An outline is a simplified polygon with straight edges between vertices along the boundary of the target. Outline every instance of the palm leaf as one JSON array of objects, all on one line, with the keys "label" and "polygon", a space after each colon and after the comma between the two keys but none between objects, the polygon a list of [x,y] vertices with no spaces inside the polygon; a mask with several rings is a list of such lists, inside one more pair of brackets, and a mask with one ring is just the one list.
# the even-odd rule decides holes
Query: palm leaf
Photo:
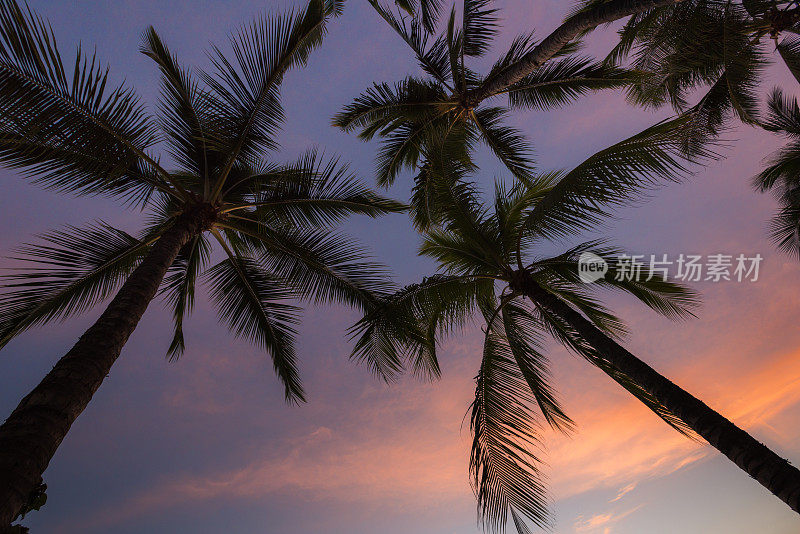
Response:
[{"label": "palm leaf", "polygon": [[314,230],[286,229],[270,228],[256,221],[238,217],[219,225],[227,231],[238,233],[237,237],[250,253],[258,257],[263,268],[284,280],[287,285],[294,288],[297,295],[319,302],[348,304],[365,310],[374,305],[379,296],[389,292],[388,274],[383,267],[371,261],[363,249],[343,236]]},{"label": "palm leaf", "polygon": [[690,119],[685,116],[659,123],[631,137],[598,152],[564,175],[529,213],[525,223],[526,232],[531,232],[543,238],[565,237],[585,230],[594,228],[609,216],[608,207],[628,204],[662,183],[679,181],[690,173],[686,164],[695,162],[702,158],[712,158],[716,155],[709,149],[699,151],[689,159],[683,152],[683,128]]},{"label": "palm leaf", "polygon": [[540,447],[538,436],[540,427],[534,417],[530,407],[536,401],[510,349],[502,337],[489,330],[485,336],[483,358],[477,380],[475,399],[472,405],[470,418],[473,441],[470,459],[470,472],[478,503],[479,514],[484,528],[491,532],[504,532],[510,513],[517,522],[521,515],[543,529],[549,525],[549,517],[545,487],[541,470],[541,462],[533,452]]},{"label": "palm leaf", "polygon": [[553,428],[567,434],[574,430],[575,424],[565,413],[550,382],[552,378],[550,370],[550,362],[546,355],[542,353],[540,348],[542,340],[537,337],[540,325],[521,302],[512,301],[503,307],[501,312],[503,331],[509,348],[522,374],[525,379],[538,406],[548,424]]},{"label": "palm leaf", "polygon": [[430,377],[439,377],[439,366],[436,357],[436,343],[443,337],[463,327],[470,318],[478,302],[492,287],[491,280],[477,278],[437,275],[385,296],[374,306],[350,330],[351,337],[356,340],[351,357],[367,364],[371,370],[386,381],[393,380],[410,363],[415,373]]},{"label": "palm leaf", "polygon": [[385,83],[376,84],[361,95],[334,117],[333,125],[349,132],[359,127],[363,132],[358,136],[365,140],[371,139],[374,134],[398,121],[407,121],[416,122],[424,120],[432,115],[438,115],[441,110],[447,108],[448,95],[439,84],[409,77],[393,86]]},{"label": "palm leaf", "polygon": [[[446,44],[442,38],[438,38],[429,46],[430,34],[434,31],[432,26],[434,22],[426,18],[426,11],[423,7],[423,16],[421,21],[415,17],[408,22],[403,18],[399,18],[381,6],[377,0],[367,0],[370,4],[386,22],[404,41],[413,51],[422,69],[446,86],[450,75],[450,68]],[[421,0],[422,5],[430,4],[435,7],[435,16],[438,17],[440,5],[440,0]]]},{"label": "palm leaf", "polygon": [[78,48],[72,73],[68,74],[51,28],[44,20],[29,9],[23,10],[12,0],[1,0],[0,5],[0,161],[36,177],[39,182],[58,190],[86,194],[102,193],[117,196],[146,198],[155,188],[173,194],[169,176],[147,152],[157,139],[153,122],[145,112],[134,92],[122,85],[110,90],[107,69],[103,69],[96,57],[84,55]]},{"label": "palm leaf", "polygon": [[463,52],[465,56],[481,56],[489,49],[491,42],[498,32],[499,22],[497,15],[498,9],[488,8],[492,0],[464,0],[463,7],[463,21],[462,25],[463,37]]},{"label": "palm leaf", "polygon": [[228,59],[218,47],[213,48],[212,59],[215,75],[203,74],[203,78],[219,102],[218,115],[225,119],[221,130],[228,132],[226,143],[216,149],[228,153],[227,162],[220,172],[212,195],[213,199],[221,192],[229,173],[237,161],[248,159],[258,153],[276,148],[275,134],[283,118],[278,89],[286,72],[295,67],[305,65],[312,50],[320,44],[326,32],[326,24],[330,16],[337,15],[341,8],[339,1],[311,0],[305,9],[296,14],[262,17],[248,27],[241,29],[232,36],[230,42],[236,63]]},{"label": "palm leaf", "polygon": [[295,331],[292,325],[298,322],[298,308],[288,302],[293,295],[284,288],[284,284],[261,268],[254,259],[229,254],[229,257],[209,269],[206,273],[212,297],[221,319],[226,322],[233,333],[267,350],[272,358],[275,371],[284,386],[286,401],[295,402],[305,401],[305,396],[298,374],[294,344]]},{"label": "palm leaf", "polygon": [[523,181],[530,181],[533,174],[532,149],[522,133],[511,127],[503,125],[502,122],[508,112],[502,108],[494,107],[475,110],[472,114],[472,118],[476,124],[482,140],[512,173],[516,177]]},{"label": "palm leaf", "polygon": [[174,331],[173,338],[167,351],[167,357],[172,360],[177,359],[182,355],[185,349],[183,326],[185,316],[191,312],[194,304],[196,281],[198,276],[210,258],[211,248],[206,238],[202,235],[198,235],[186,245],[182,249],[165,277],[161,290],[165,294],[168,305],[173,309]]},{"label": "palm leaf", "polygon": [[202,89],[189,70],[181,67],[177,59],[163,42],[154,28],[150,27],[145,31],[140,51],[155,61],[161,72],[161,93],[159,121],[162,129],[167,135],[171,156],[183,167],[184,171],[198,175],[203,180],[207,195],[212,173],[221,165],[223,156],[211,150],[211,146],[221,143],[213,127],[219,123],[218,118],[213,116],[213,110],[219,106],[208,92]]},{"label": "palm leaf", "polygon": [[325,158],[315,150],[310,150],[290,164],[275,166],[262,173],[245,177],[240,185],[233,182],[226,197],[240,196],[231,205],[224,208],[222,212],[234,215],[244,215],[272,224],[319,228],[340,223],[348,216],[356,214],[377,217],[390,213],[404,211],[406,207],[400,203],[378,195],[361,183],[345,164],[341,164],[338,157]]},{"label": "palm leaf", "polygon": [[16,258],[26,263],[13,274],[4,275],[2,288],[6,290],[0,297],[0,347],[6,345],[12,338],[30,328],[79,314],[108,297],[135,268],[145,255],[157,235],[145,242],[102,222],[98,222],[86,228],[72,227],[42,235],[44,243],[27,245],[21,248]]},{"label": "palm leaf", "polygon": [[559,60],[550,61],[506,90],[511,108],[525,108],[547,110],[566,105],[593,91],[626,87],[639,81],[644,74],[638,71],[618,67],[604,63],[597,63],[588,58],[576,57],[572,56]]}]

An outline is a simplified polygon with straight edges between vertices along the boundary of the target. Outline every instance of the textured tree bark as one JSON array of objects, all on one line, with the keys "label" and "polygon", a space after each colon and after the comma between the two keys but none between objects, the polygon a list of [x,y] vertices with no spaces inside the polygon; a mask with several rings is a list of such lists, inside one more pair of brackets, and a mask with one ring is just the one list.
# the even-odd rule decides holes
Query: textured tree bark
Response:
[{"label": "textured tree bark", "polygon": [[515,63],[497,75],[493,77],[483,86],[467,94],[465,101],[470,107],[474,107],[485,99],[509,87],[534,71],[558,52],[567,44],[583,32],[605,23],[613,22],[622,18],[656,8],[678,3],[684,0],[612,0],[607,3],[570,18],[548,36],[532,50]]},{"label": "textured tree bark", "polygon": [[206,225],[207,217],[203,210],[194,210],[179,217],[155,244],[144,260],[133,272],[99,319],[85,332],[74,346],[21,402],[0,428],[0,532],[7,528],[39,482],[53,455],[75,420],[85,408],[107,375],[149,304],[155,296],[163,278],[183,246]]},{"label": "textured tree bark", "polygon": [[597,328],[585,317],[538,285],[531,277],[517,272],[512,288],[521,291],[531,300],[563,318],[582,336],[605,356],[612,365],[626,374],[658,400],[661,404],[687,424],[690,428],[795,511],[800,513],[800,471],[795,467],[701,401],[679,387],[632,354]]}]

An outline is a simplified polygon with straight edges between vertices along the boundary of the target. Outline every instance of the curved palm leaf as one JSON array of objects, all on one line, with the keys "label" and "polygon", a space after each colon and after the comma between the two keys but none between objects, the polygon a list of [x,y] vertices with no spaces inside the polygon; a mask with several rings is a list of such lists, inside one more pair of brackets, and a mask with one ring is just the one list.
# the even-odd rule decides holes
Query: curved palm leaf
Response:
[{"label": "curved palm leaf", "polygon": [[541,447],[537,436],[541,429],[529,407],[536,402],[524,376],[520,369],[505,339],[489,330],[485,336],[483,358],[477,380],[475,399],[471,409],[471,426],[473,441],[470,459],[470,470],[481,519],[485,528],[492,532],[504,532],[510,511],[516,524],[521,524],[521,515],[540,527],[547,527],[549,523],[546,492],[541,470],[541,460],[532,452]]},{"label": "curved palm leaf", "polygon": [[344,303],[365,310],[374,305],[378,296],[389,292],[388,273],[380,266],[370,261],[364,250],[342,236],[313,230],[271,228],[255,220],[238,217],[219,225],[226,230],[230,241],[239,240],[248,253],[258,257],[261,267],[278,276],[300,296],[317,302]]},{"label": "curved palm leaf", "polygon": [[590,92],[605,89],[625,88],[640,81],[644,73],[634,70],[626,69],[605,63],[593,62],[590,58],[570,56],[565,58],[549,62],[503,92],[508,92],[510,107],[518,108],[548,110],[563,106]]},{"label": "curved palm leaf", "polygon": [[786,98],[779,89],[774,89],[769,101],[769,114],[762,126],[767,130],[782,134],[789,139],[789,143],[771,156],[765,169],[754,178],[753,182],[756,189],[762,192],[771,191],[781,205],[779,211],[771,220],[771,236],[782,250],[796,256],[800,256],[800,107],[795,99]]},{"label": "curved palm leaf", "polygon": [[398,291],[381,298],[378,304],[367,311],[362,319],[350,329],[351,337],[356,340],[351,358],[367,363],[376,374],[387,381],[394,379],[405,367],[405,362],[410,361],[414,372],[434,378],[440,374],[435,350],[437,340],[464,326],[470,318],[476,303],[492,290],[492,280],[488,278],[437,275],[426,279],[420,283],[407,286]]},{"label": "curved palm leaf", "polygon": [[98,222],[86,228],[72,227],[42,235],[44,243],[27,245],[19,249],[19,256],[15,257],[26,265],[17,269],[17,273],[4,275],[2,288],[6,290],[0,297],[0,347],[5,346],[12,338],[30,328],[79,314],[108,297],[135,268],[146,254],[157,235],[146,241],[138,239],[103,222]]},{"label": "curved palm leaf", "polygon": [[173,310],[173,318],[175,326],[173,338],[167,351],[167,357],[171,360],[178,359],[183,353],[185,349],[183,330],[184,319],[187,314],[191,313],[194,303],[197,278],[210,258],[211,248],[205,236],[199,235],[183,248],[175,262],[171,267],[164,280],[162,290],[166,297],[167,303]]},{"label": "curved palm leaf", "polygon": [[68,74],[50,26],[32,11],[22,9],[12,0],[2,0],[0,6],[0,161],[36,177],[37,181],[55,189],[84,194],[100,193],[129,198],[145,198],[155,189],[176,195],[170,176],[147,151],[157,140],[154,124],[131,89],[121,86],[109,90],[108,70],[102,68],[95,56],[87,56],[78,48],[72,75]]},{"label": "curved palm leaf", "polygon": [[684,116],[659,123],[631,137],[598,152],[564,175],[529,213],[525,222],[526,231],[545,238],[564,237],[595,227],[611,215],[606,211],[608,206],[617,206],[632,202],[649,190],[663,183],[677,181],[690,174],[686,163],[693,163],[702,158],[715,158],[715,154],[709,149],[698,150],[693,157],[686,156],[682,149],[683,137],[682,129],[690,118]]},{"label": "curved palm leaf", "polygon": [[249,176],[239,184],[232,184],[228,192],[228,197],[241,196],[241,200],[233,202],[221,211],[235,215],[244,215],[264,221],[303,227],[324,227],[340,223],[348,216],[358,214],[374,217],[406,210],[403,204],[378,195],[360,183],[345,164],[341,164],[339,158],[334,157],[327,160],[315,150],[310,150],[292,163],[273,167],[265,172]]},{"label": "curved palm leaf", "polygon": [[271,276],[252,259],[238,256],[229,253],[229,257],[209,269],[206,274],[210,287],[211,295],[220,315],[227,323],[232,332],[267,350],[272,358],[275,371],[283,384],[287,401],[296,402],[305,401],[305,394],[299,378],[294,345],[295,330],[292,325],[298,322],[299,308],[288,303],[293,296],[276,277]]},{"label": "curved palm leaf", "polygon": [[225,118],[221,131],[228,132],[221,146],[214,148],[229,154],[212,191],[212,199],[216,199],[222,190],[231,170],[237,162],[245,162],[259,153],[276,148],[275,134],[283,118],[278,89],[285,73],[293,67],[305,65],[312,50],[322,42],[329,17],[339,15],[342,6],[340,0],[312,0],[304,10],[295,15],[263,17],[248,27],[240,30],[231,37],[231,45],[236,61],[234,65],[219,48],[214,47],[212,57],[215,75],[203,74],[203,78],[219,102],[219,115]]}]

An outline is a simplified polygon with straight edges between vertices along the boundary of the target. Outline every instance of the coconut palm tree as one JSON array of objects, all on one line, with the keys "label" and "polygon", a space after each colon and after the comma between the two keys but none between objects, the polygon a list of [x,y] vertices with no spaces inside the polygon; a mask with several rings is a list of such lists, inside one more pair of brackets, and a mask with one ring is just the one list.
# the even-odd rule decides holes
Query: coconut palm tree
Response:
[{"label": "coconut palm tree", "polygon": [[[717,136],[734,118],[753,125],[759,124],[760,87],[763,72],[774,56],[779,57],[795,78],[800,79],[800,4],[790,0],[686,0],[679,3],[654,8],[633,15],[619,31],[620,40],[606,59],[613,64],[629,59],[632,67],[653,74],[639,78],[639,83],[631,86],[629,96],[634,103],[648,107],[671,105],[676,111],[693,115],[692,128],[687,131],[688,149],[695,139],[710,135]],[[593,10],[599,0],[587,0],[584,9]],[[691,105],[692,97],[699,89],[703,90],[697,102]]]},{"label": "coconut palm tree", "polygon": [[431,128],[449,132],[463,141],[460,158],[469,159],[472,146],[478,141],[486,145],[518,179],[529,180],[533,173],[531,148],[521,132],[503,123],[509,111],[523,109],[552,109],[568,104],[589,91],[630,86],[638,77],[638,72],[596,62],[577,54],[578,45],[566,46],[553,54],[555,59],[513,84],[488,94],[485,99],[508,98],[508,105],[482,105],[482,101],[472,101],[470,95],[479,91],[537,46],[532,34],[518,36],[505,54],[501,55],[486,75],[480,75],[469,67],[468,62],[486,55],[498,29],[498,10],[490,7],[490,0],[464,0],[461,18],[457,21],[455,6],[450,13],[445,30],[437,35],[428,32],[424,10],[421,18],[398,17],[374,0],[369,0],[373,7],[412,50],[426,77],[410,76],[393,85],[387,83],[375,84],[333,118],[334,125],[348,131],[359,130],[359,137],[367,141],[378,135],[383,139],[378,158],[377,180],[379,185],[389,186],[403,169],[422,167],[420,142]]},{"label": "coconut palm tree", "polygon": [[[651,184],[686,173],[678,154],[685,118],[659,124],[595,154],[570,171],[537,174],[531,182],[496,187],[492,210],[486,208],[475,186],[468,181],[469,169],[448,156],[446,143],[427,153],[432,179],[428,198],[435,202],[438,219],[424,231],[420,253],[437,261],[438,274],[389,295],[350,330],[356,339],[353,356],[388,381],[406,368],[427,376],[439,376],[436,345],[461,328],[478,312],[484,323],[486,335],[471,414],[473,438],[470,471],[484,525],[492,531],[502,531],[510,518],[520,533],[529,532],[526,520],[543,527],[548,521],[540,465],[535,453],[540,443],[540,417],[553,428],[567,432],[573,427],[552,386],[543,341],[548,335],[597,366],[677,430],[704,439],[795,510],[800,512],[800,472],[738,427],[626,350],[618,341],[625,328],[620,320],[601,304],[597,292],[605,288],[626,292],[661,314],[675,318],[689,317],[697,296],[643,265],[641,276],[633,276],[616,250],[596,242],[585,243],[554,255],[545,253],[556,240],[572,237],[604,221],[608,207],[622,202],[644,183]],[[582,283],[578,269],[580,255],[591,252],[606,262],[610,271],[594,283]]]},{"label": "coconut palm tree", "polygon": [[[770,63],[773,56],[777,56],[796,80],[800,83],[800,2],[785,0],[743,0],[739,2],[716,0],[687,0],[678,4],[659,7],[633,15],[619,33],[621,39],[606,59],[614,64],[629,58],[632,67],[651,73],[629,87],[629,96],[634,103],[650,107],[670,105],[676,110],[693,117],[686,131],[686,147],[690,152],[695,145],[717,136],[736,119],[796,139],[798,133],[796,103],[784,97],[782,91],[774,89],[769,97],[766,117],[760,112],[763,71]],[[795,167],[798,155],[798,145],[793,142],[772,157],[767,166],[753,181],[759,192],[772,191],[781,206],[772,221],[772,236],[781,249],[795,255],[800,254],[800,204]],[[696,103],[690,105],[689,100],[700,89],[704,90]],[[589,0],[584,7],[593,10],[597,3]]]},{"label": "coconut palm tree", "polygon": [[787,98],[780,89],[775,89],[769,99],[769,113],[761,125],[766,129],[788,138],[790,142],[770,157],[767,167],[754,178],[754,186],[761,192],[772,192],[781,206],[771,222],[771,236],[776,242],[780,249],[796,257],[800,257],[800,108],[796,98]]},{"label": "coconut palm tree", "polygon": [[[67,70],[49,25],[40,16],[10,0],[1,0],[0,5],[0,162],[52,189],[83,195],[114,197],[151,215],[137,236],[98,221],[87,228],[70,228],[46,234],[41,242],[22,248],[18,256],[27,263],[7,277],[0,301],[0,347],[27,329],[88,311],[119,289],[104,312],[0,427],[0,527],[7,527],[32,494],[39,495],[42,473],[71,426],[105,378],[152,299],[163,293],[174,318],[174,336],[167,355],[175,359],[184,351],[183,323],[193,304],[198,280],[206,282],[222,322],[235,334],[269,352],[288,401],[299,402],[306,398],[298,376],[294,339],[298,297],[317,302],[338,302],[366,308],[382,288],[384,275],[356,245],[330,228],[352,213],[375,217],[403,207],[362,187],[345,166],[312,150],[289,164],[273,163],[264,156],[275,149],[283,115],[278,88],[288,70],[304,65],[311,51],[321,42],[330,18],[340,14],[338,1],[313,0],[300,11],[262,17],[231,36],[232,59],[213,47],[211,71],[192,71],[182,67],[152,27],[145,32],[141,49],[160,69],[161,93],[157,118],[147,114],[132,89],[122,86],[111,89],[106,70],[79,49],[73,70]],[[174,170],[167,170],[155,151],[160,142],[174,161]],[[214,247],[223,260],[210,265]]]},{"label": "coconut palm tree", "polygon": [[[556,55],[568,44],[585,33],[601,25],[664,6],[674,5],[687,0],[586,0],[584,8],[576,10],[558,27],[539,43],[523,51],[500,71],[480,85],[467,92],[465,101],[474,107],[484,100],[516,84],[535,71]],[[420,18],[422,27],[430,33],[434,33],[443,4],[442,0],[395,0],[394,4],[407,13]],[[470,3],[482,10],[488,2],[480,1]]]}]

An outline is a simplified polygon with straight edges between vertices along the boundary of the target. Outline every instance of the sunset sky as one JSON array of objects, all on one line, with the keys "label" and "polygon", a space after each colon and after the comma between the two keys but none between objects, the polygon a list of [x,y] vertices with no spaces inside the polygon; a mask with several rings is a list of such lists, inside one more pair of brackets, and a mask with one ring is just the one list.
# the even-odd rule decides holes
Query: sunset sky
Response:
[{"label": "sunset sky", "polygon": [[[309,404],[287,407],[267,354],[233,338],[217,321],[203,289],[186,331],[187,353],[176,363],[164,359],[171,335],[169,314],[159,300],[153,303],[98,393],[67,436],[45,475],[50,500],[23,522],[35,533],[131,533],[154,532],[306,534],[476,534],[481,532],[468,476],[469,409],[481,352],[482,333],[476,324],[441,347],[442,379],[432,384],[409,377],[387,386],[347,359],[351,348],[345,333],[358,314],[342,307],[307,307],[298,349]],[[604,236],[637,254],[763,255],[758,282],[694,283],[704,298],[696,320],[676,323],[660,317],[630,299],[610,294],[606,303],[628,322],[631,333],[623,345],[797,465],[800,461],[800,262],[777,251],[767,237],[767,224],[776,204],[769,196],[754,193],[749,184],[764,158],[782,142],[763,131],[742,127],[727,134],[726,157],[685,183],[668,186],[637,207],[620,211],[616,220],[585,237]],[[798,516],[712,448],[681,437],[599,372],[557,345],[550,346],[555,382],[578,431],[570,437],[544,431],[555,532],[580,534],[749,533],[789,534],[800,531]],[[306,69],[289,73],[282,89],[287,120],[274,161],[288,161],[312,145],[343,158],[371,185],[377,146],[330,127],[331,116],[374,81],[396,81],[417,70],[410,52],[363,0],[351,0]],[[157,74],[153,62],[138,52],[141,32],[152,23],[185,64],[205,66],[208,43],[224,43],[228,32],[259,14],[293,5],[288,2],[237,0],[30,0],[30,5],[51,21],[63,52],[71,52],[79,41],[110,65],[114,80],[126,79],[154,110],[158,95]],[[534,142],[539,169],[565,168],[668,115],[630,108],[621,94],[604,91],[560,111],[515,113],[514,122]],[[45,191],[0,168],[0,255],[8,256],[17,245],[50,228],[102,219],[136,233],[144,217],[109,200],[69,197]],[[6,417],[102,311],[100,307],[80,318],[25,333],[0,352],[0,419]],[[417,237],[404,214],[376,220],[356,218],[345,229],[366,243],[379,261],[390,266],[398,283],[409,283],[433,273],[433,263],[416,257]],[[500,0],[504,25],[494,53],[502,52],[516,34],[535,28],[540,38],[558,25],[572,4],[566,1]],[[603,56],[615,40],[612,29],[604,28],[590,39],[587,53]],[[778,64],[768,74],[764,95],[778,82],[792,95],[798,86]],[[486,186],[503,173],[497,161],[483,154],[480,183]],[[409,180],[400,180],[390,195],[406,200]]]}]

